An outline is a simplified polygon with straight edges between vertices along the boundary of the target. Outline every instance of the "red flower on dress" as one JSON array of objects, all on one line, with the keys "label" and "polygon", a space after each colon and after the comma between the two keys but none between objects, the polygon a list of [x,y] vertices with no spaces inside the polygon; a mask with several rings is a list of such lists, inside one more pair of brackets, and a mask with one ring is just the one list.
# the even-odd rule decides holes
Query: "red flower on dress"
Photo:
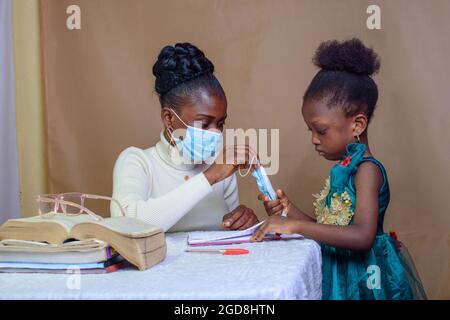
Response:
[{"label": "red flower on dress", "polygon": [[401,243],[398,239],[398,237],[395,231],[389,231],[389,234],[391,238],[395,241],[397,248],[397,250],[400,250],[402,248],[402,244]]},{"label": "red flower on dress", "polygon": [[398,237],[395,231],[390,231],[389,234],[394,240],[398,240]]},{"label": "red flower on dress", "polygon": [[341,161],[341,165],[345,167],[346,167],[350,164],[351,158],[350,154],[349,156],[348,156],[343,160]]}]

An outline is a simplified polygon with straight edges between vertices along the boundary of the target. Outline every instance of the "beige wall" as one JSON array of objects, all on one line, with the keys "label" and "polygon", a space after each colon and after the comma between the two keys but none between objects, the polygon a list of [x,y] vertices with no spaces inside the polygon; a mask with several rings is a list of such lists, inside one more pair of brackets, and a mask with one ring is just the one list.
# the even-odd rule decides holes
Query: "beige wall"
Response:
[{"label": "beige wall", "polygon": [[[280,172],[271,178],[274,185],[285,189],[295,203],[307,211],[313,211],[311,194],[319,191],[331,164],[318,157],[311,146],[309,136],[300,114],[301,96],[316,71],[311,64],[311,58],[320,41],[357,36],[380,53],[382,64],[381,73],[375,77],[380,89],[379,109],[370,128],[371,149],[388,169],[392,193],[392,199],[385,223],[385,230],[396,230],[413,255],[430,297],[448,298],[449,259],[448,239],[450,222],[446,202],[450,189],[448,134],[446,130],[450,125],[448,105],[449,99],[450,43],[447,39],[450,21],[446,15],[450,10],[450,2],[436,0],[430,4],[423,1],[377,1],[382,11],[382,30],[372,31],[366,28],[366,8],[372,1],[349,0],[345,1],[253,0],[240,1],[174,0],[132,1],[102,0],[42,0],[45,88],[50,190],[54,192],[78,190],[91,193],[111,194],[112,167],[119,152],[127,146],[149,147],[157,141],[160,129],[159,104],[153,89],[152,64],[162,46],[188,40],[203,49],[216,65],[217,74],[227,93],[229,105],[228,128],[280,128]],[[256,199],[257,190],[253,178],[239,179],[241,202],[253,208],[263,217],[263,209]],[[65,9],[70,3],[81,6],[82,30],[67,31]]]},{"label": "beige wall", "polygon": [[23,216],[32,216],[36,214],[35,195],[48,192],[47,175],[47,167],[45,143],[44,109],[40,46],[39,4],[38,0],[15,0],[13,4],[13,17],[16,94],[16,109],[17,137],[20,180],[20,196],[21,212]]}]

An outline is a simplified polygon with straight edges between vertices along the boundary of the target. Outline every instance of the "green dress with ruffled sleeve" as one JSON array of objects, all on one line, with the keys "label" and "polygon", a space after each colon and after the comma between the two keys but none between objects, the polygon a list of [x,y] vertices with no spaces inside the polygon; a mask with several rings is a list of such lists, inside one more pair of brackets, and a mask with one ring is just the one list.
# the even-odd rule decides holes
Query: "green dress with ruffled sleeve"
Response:
[{"label": "green dress with ruffled sleeve", "polygon": [[381,300],[388,299],[421,299],[426,298],[422,285],[412,262],[403,255],[398,242],[383,231],[384,216],[390,200],[390,193],[387,175],[384,167],[379,161],[372,157],[363,157],[366,150],[365,144],[354,143],[347,146],[346,153],[341,161],[332,167],[329,178],[325,183],[325,187],[321,193],[315,196],[316,200],[314,204],[316,217],[318,223],[344,226],[353,224],[353,219],[356,203],[356,189],[354,183],[354,178],[359,165],[366,161],[370,161],[379,167],[383,175],[383,181],[378,198],[379,204],[377,230],[376,237],[370,250],[366,252],[360,252],[338,248],[328,245],[322,244],[322,299],[357,299]]}]

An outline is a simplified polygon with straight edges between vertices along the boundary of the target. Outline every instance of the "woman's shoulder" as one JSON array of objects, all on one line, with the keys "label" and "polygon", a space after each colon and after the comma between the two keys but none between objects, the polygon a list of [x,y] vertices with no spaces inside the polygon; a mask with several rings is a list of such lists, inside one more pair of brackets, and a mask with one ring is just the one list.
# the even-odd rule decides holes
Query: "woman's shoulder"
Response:
[{"label": "woman's shoulder", "polygon": [[153,147],[147,149],[143,149],[134,146],[130,146],[121,151],[116,161],[115,166],[115,170],[126,168],[138,165],[138,166],[148,168],[151,164],[151,155]]},{"label": "woman's shoulder", "polygon": [[145,149],[133,146],[129,146],[120,152],[118,159],[120,158],[133,157],[133,156],[138,157],[146,157],[148,158],[152,151],[155,147],[153,146],[149,148]]}]

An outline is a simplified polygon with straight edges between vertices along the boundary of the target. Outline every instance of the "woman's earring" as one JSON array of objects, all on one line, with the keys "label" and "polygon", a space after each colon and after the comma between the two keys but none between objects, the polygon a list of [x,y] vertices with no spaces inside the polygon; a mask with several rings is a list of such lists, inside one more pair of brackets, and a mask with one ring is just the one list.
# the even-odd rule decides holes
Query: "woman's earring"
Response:
[{"label": "woman's earring", "polygon": [[358,143],[360,143],[360,137],[361,136],[357,135],[356,136]]}]

